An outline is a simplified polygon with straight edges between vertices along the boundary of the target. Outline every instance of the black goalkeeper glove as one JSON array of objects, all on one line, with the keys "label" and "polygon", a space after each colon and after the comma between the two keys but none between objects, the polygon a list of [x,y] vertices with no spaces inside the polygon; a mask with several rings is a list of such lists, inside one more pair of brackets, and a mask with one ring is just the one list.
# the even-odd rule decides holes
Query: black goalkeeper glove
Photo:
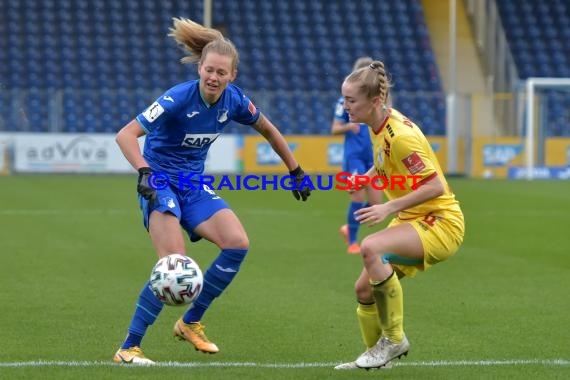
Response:
[{"label": "black goalkeeper glove", "polygon": [[304,170],[299,166],[294,170],[289,172],[293,179],[293,183],[292,183],[295,187],[292,191],[294,197],[298,200],[306,201],[311,194],[311,187],[307,185],[301,186],[302,183],[305,176]]},{"label": "black goalkeeper glove", "polygon": [[156,197],[156,190],[149,185],[149,179],[152,173],[152,169],[149,167],[143,167],[138,169],[139,177],[138,176],[137,192],[142,195],[145,199],[149,200],[154,201]]}]

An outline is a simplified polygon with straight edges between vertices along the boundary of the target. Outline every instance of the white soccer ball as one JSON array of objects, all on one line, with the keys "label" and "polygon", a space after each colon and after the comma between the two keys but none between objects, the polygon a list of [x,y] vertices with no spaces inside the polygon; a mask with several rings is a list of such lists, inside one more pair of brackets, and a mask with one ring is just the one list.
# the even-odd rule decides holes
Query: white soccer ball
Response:
[{"label": "white soccer ball", "polygon": [[203,286],[203,275],[201,270],[197,263],[189,257],[181,254],[171,254],[160,259],[151,271],[150,280],[150,285],[151,289],[157,298],[163,303],[170,306],[185,305],[192,303],[199,295]]}]

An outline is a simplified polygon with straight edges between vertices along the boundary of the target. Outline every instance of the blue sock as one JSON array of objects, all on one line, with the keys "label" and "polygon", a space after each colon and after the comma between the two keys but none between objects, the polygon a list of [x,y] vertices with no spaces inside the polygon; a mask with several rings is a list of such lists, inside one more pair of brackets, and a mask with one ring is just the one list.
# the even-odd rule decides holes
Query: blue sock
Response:
[{"label": "blue sock", "polygon": [[359,222],[355,218],[354,212],[360,208],[365,207],[365,203],[359,202],[351,202],[348,209],[347,220],[349,236],[349,245],[357,242],[358,238]]},{"label": "blue sock", "polygon": [[151,290],[149,282],[147,282],[141,291],[137,302],[135,312],[128,330],[128,334],[126,339],[121,348],[125,349],[136,346],[140,346],[147,329],[151,325],[155,322],[164,305],[159,301]]},{"label": "blue sock", "polygon": [[204,285],[202,291],[196,300],[190,306],[182,318],[185,323],[197,322],[200,321],[214,299],[219,296],[230,283],[238,272],[241,264],[247,253],[247,249],[224,249],[212,263],[204,275]]}]

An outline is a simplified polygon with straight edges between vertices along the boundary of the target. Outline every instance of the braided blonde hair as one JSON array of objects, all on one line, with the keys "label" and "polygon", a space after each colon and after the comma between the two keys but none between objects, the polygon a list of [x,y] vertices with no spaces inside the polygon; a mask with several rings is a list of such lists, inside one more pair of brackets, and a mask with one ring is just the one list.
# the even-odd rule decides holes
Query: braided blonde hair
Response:
[{"label": "braided blonde hair", "polygon": [[387,105],[389,98],[389,91],[391,84],[382,61],[372,61],[368,66],[362,67],[354,71],[346,77],[345,82],[357,83],[358,87],[358,90],[366,95],[368,99],[378,96],[382,104]]},{"label": "braided blonde hair", "polygon": [[359,58],[355,61],[355,62],[353,66],[353,71],[357,70],[363,67],[369,66],[373,61],[372,57],[364,56]]}]

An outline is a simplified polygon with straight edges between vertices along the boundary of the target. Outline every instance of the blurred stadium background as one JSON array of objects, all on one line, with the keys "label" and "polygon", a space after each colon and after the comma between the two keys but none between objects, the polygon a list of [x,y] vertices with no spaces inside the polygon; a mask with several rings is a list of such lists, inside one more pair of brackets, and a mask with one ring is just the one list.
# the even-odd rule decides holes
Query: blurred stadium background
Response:
[{"label": "blurred stadium background", "polygon": [[[306,166],[320,172],[338,169],[339,139],[328,136],[334,102],[339,94],[340,84],[356,57],[367,54],[384,61],[393,77],[393,105],[416,121],[431,138],[447,172],[475,176],[518,177],[511,167],[524,165],[525,79],[532,77],[570,78],[570,4],[568,0],[454,0],[348,1],[314,0],[310,1],[226,0],[159,1],[149,0],[4,0],[0,9],[0,121],[0,146],[5,151],[0,166],[4,172],[38,170],[13,163],[19,156],[11,139],[17,132],[113,134],[171,85],[196,77],[195,67],[179,64],[182,53],[167,35],[173,17],[185,17],[220,28],[235,44],[242,55],[237,83],[287,136],[320,136],[326,140],[300,139],[301,147],[324,146],[323,150],[312,150],[311,156],[328,155],[327,163]],[[536,151],[532,153],[536,165],[567,167],[570,149],[570,86],[541,90],[537,95]],[[227,132],[246,138],[255,131],[233,124]],[[237,164],[240,169],[254,171],[265,163]],[[239,143],[249,150],[249,143]]]}]

